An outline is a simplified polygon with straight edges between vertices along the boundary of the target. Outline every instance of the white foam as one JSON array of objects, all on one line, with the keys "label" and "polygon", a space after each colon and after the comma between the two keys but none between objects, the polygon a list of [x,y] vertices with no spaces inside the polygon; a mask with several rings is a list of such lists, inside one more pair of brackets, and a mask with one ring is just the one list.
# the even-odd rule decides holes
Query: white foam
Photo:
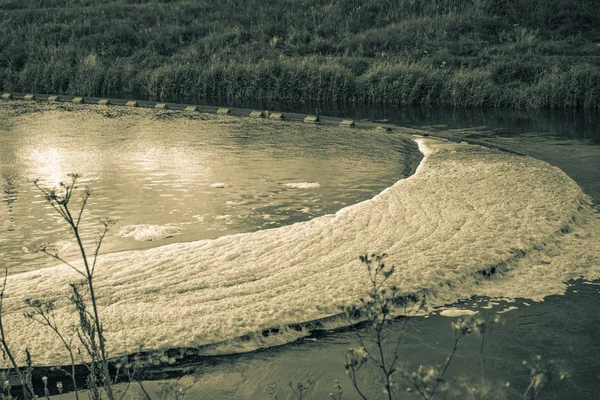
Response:
[{"label": "white foam", "polygon": [[308,189],[317,188],[321,185],[317,182],[312,183],[310,182],[300,182],[298,183],[288,183],[284,184],[284,186],[292,188],[301,189]]},{"label": "white foam", "polygon": [[[600,264],[597,251],[600,246],[600,222],[593,213],[587,199],[575,182],[558,169],[538,160],[467,145],[455,144],[427,138],[418,140],[420,149],[426,154],[415,175],[400,181],[370,200],[347,207],[334,214],[283,227],[189,243],[178,243],[146,250],[106,254],[100,258],[96,271],[95,286],[107,340],[107,349],[112,356],[137,351],[139,344],[145,349],[211,346],[215,343],[235,343],[238,338],[273,327],[281,327],[285,335],[298,336],[285,327],[305,322],[327,319],[339,314],[339,307],[356,303],[368,290],[366,270],[357,257],[367,252],[386,252],[397,270],[390,279],[405,293],[426,292],[429,306],[441,306],[477,294],[499,297],[541,297],[564,292],[566,280],[580,276],[600,278]],[[25,346],[31,350],[35,364],[65,364],[68,360],[58,340],[31,322],[23,319],[24,299],[34,294],[43,298],[57,298],[56,317],[65,328],[77,321],[68,300],[68,281],[79,277],[66,266],[58,266],[10,276],[6,290],[4,322],[8,338],[22,364]],[[251,339],[243,345],[244,351],[266,345]],[[507,270],[504,276],[484,277],[482,271]],[[573,233],[563,234],[558,231],[569,225]],[[343,322],[331,318],[332,324]]]},{"label": "white foam", "polygon": [[212,183],[211,185],[210,183],[210,187],[215,188],[226,188],[228,185],[225,183]]},{"label": "white foam", "polygon": [[123,237],[130,237],[137,241],[154,241],[181,234],[182,232],[181,228],[170,225],[155,225],[142,224],[138,225],[131,225],[123,226],[116,235]]},{"label": "white foam", "polygon": [[204,222],[206,220],[206,216],[208,215],[193,215],[192,218],[193,218],[199,222]]},{"label": "white foam", "polygon": [[499,312],[499,314],[508,312],[513,311],[518,309],[518,307],[514,306],[510,306],[506,308],[497,312],[498,314]]},{"label": "white foam", "polygon": [[66,251],[72,250],[76,247],[74,243],[71,241],[63,240],[65,241],[59,241],[54,243],[52,246],[56,251],[60,253]]},{"label": "white foam", "polygon": [[478,313],[477,311],[462,309],[445,309],[440,312],[440,316],[451,317],[470,316]]}]

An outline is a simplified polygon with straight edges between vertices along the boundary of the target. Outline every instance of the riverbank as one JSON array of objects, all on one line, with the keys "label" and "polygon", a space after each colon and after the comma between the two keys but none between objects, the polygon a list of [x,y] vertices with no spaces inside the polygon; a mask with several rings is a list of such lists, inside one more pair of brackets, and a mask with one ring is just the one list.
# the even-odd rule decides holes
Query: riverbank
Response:
[{"label": "riverbank", "polygon": [[492,0],[473,2],[429,0],[423,2],[376,0],[359,3],[348,1],[326,4],[315,0],[286,2],[284,7],[277,1],[218,2],[160,1],[68,2],[9,1],[0,7],[0,90],[94,96],[132,96],[180,102],[184,99],[257,100],[293,101],[303,103],[400,105],[404,106],[507,107],[522,109],[557,108],[600,108],[600,39],[596,28],[600,22],[591,0],[541,2],[521,0],[508,4]]}]

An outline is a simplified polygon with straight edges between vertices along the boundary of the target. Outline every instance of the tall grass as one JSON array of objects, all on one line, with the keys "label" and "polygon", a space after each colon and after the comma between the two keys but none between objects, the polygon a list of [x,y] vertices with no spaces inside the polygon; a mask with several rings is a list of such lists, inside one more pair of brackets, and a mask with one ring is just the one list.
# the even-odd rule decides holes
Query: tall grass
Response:
[{"label": "tall grass", "polygon": [[229,0],[225,1],[159,0],[7,0],[0,4],[0,89],[12,91],[91,95],[123,94],[160,97],[165,100],[212,97],[261,100],[289,100],[309,102],[353,102],[383,104],[478,107],[498,106],[524,108],[555,107],[599,108],[600,100],[595,84],[600,63],[600,13],[594,12],[595,0],[345,0],[326,2],[315,0]]}]

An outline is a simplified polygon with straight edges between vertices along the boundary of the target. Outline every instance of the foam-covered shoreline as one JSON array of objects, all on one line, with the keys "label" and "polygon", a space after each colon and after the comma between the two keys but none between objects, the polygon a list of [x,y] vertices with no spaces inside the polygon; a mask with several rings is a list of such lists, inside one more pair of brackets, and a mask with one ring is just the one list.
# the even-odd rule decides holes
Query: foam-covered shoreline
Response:
[{"label": "foam-covered shoreline", "polygon": [[[365,272],[357,257],[366,252],[386,252],[398,268],[392,279],[405,293],[426,292],[430,306],[446,304],[477,294],[541,297],[559,292],[566,280],[583,275],[595,278],[598,274],[598,258],[588,254],[567,264],[569,251],[584,252],[598,242],[598,221],[581,189],[559,169],[537,160],[474,146],[420,137],[418,146],[425,156],[414,175],[398,182],[370,200],[345,208],[334,214],[284,227],[190,243],[181,243],[145,250],[103,255],[97,269],[96,288],[111,357],[137,351],[140,344],[146,350],[182,347],[201,347],[211,352],[248,350],[270,344],[274,340],[292,340],[307,333],[288,328],[309,321],[335,322],[339,306],[354,303],[366,290]],[[67,326],[76,321],[67,299],[67,281],[76,277],[68,267],[59,266],[11,276],[8,280],[5,321],[9,341],[16,347],[29,347],[36,365],[63,364],[66,360],[58,340],[22,318],[24,299],[32,297],[57,298],[57,319]],[[279,339],[260,339],[262,330],[282,327]],[[236,339],[256,332],[257,341],[238,346]],[[484,278],[482,272],[489,273],[506,269],[505,277]],[[537,261],[546,266],[559,262],[553,271],[541,270]],[[568,250],[554,254],[560,245]]]}]

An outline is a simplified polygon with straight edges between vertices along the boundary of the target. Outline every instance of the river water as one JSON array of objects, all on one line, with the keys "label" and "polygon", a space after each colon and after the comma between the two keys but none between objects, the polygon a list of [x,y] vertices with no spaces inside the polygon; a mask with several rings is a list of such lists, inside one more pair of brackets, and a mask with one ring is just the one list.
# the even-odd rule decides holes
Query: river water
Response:
[{"label": "river water", "polygon": [[559,109],[534,111],[505,109],[440,109],[392,106],[362,106],[350,104],[339,104],[335,105],[261,101],[261,102],[214,99],[180,99],[184,101],[205,105],[224,104],[235,107],[312,114],[319,112],[323,115],[349,119],[387,122],[436,132],[441,136],[469,139],[485,140],[492,144],[500,145],[548,162],[564,170],[597,202],[600,197],[600,157],[598,150],[600,143],[600,113],[596,110],[575,110]]},{"label": "river water", "polygon": [[[114,213],[118,222],[115,236],[106,246],[111,251],[205,238],[293,223],[336,211],[345,205],[367,199],[412,171],[416,159],[410,157],[410,145],[398,143],[388,134],[368,138],[330,131],[326,138],[317,131],[302,133],[312,135],[309,146],[294,133],[256,131],[213,125],[208,136],[194,131],[174,139],[140,121],[126,124],[119,129],[115,119],[94,113],[84,116],[90,123],[50,114],[15,116],[19,123],[0,122],[5,201],[4,238],[37,238],[22,246],[2,250],[15,272],[49,265],[29,250],[43,240],[61,244],[66,231],[50,232],[56,221],[40,225],[47,217],[48,209],[30,219],[31,230],[18,232],[19,222],[44,203],[26,181],[36,176],[53,185],[75,168],[100,195],[90,206],[96,216]],[[597,204],[600,197],[600,133],[597,114],[551,112],[529,113],[496,111],[480,112],[413,110],[341,110],[321,111],[359,119],[370,118],[419,128],[442,137],[471,140],[505,148],[549,162],[567,172]],[[488,375],[513,383],[506,396],[518,399],[527,380],[519,362],[541,353],[566,359],[572,368],[572,378],[567,384],[549,390],[549,398],[590,398],[598,390],[600,342],[594,336],[599,324],[595,309],[599,304],[597,287],[585,285],[572,288],[566,296],[553,296],[543,303],[517,302],[518,309],[505,314],[505,325],[497,330],[488,346]],[[275,383],[285,393],[287,381],[317,380],[313,398],[326,398],[336,377],[345,387],[345,398],[356,398],[343,372],[343,351],[356,345],[354,332],[340,332],[321,338],[309,338],[288,346],[231,357],[223,357],[199,363],[200,381],[190,385],[192,394],[212,398],[268,398],[265,388]],[[404,353],[409,364],[443,361],[452,339],[448,318],[416,318]],[[470,372],[477,361],[478,341],[466,342],[464,352],[451,372],[457,376]],[[201,202],[185,201],[174,206],[173,199],[163,199],[176,190],[203,196]],[[371,387],[377,378],[366,372],[361,381]],[[290,149],[276,169],[277,155]],[[20,203],[33,203],[30,209],[16,210]],[[225,160],[212,170],[208,160]],[[99,152],[93,144],[106,143],[106,151]],[[241,170],[226,169],[233,163],[241,163]],[[94,134],[83,137],[75,133],[80,129]],[[151,209],[131,217],[131,213],[144,207]],[[43,131],[31,139],[22,133]],[[135,239],[136,232],[142,238],[158,239],[144,242]],[[358,165],[365,165],[365,171],[355,175]],[[253,221],[243,226],[233,223],[238,220]],[[293,154],[300,154],[308,159],[296,161]],[[198,177],[196,170],[213,171]],[[209,203],[211,212],[200,211]],[[258,162],[246,165],[247,157]],[[123,199],[131,191],[136,197]],[[195,236],[199,226],[203,236]],[[119,190],[120,179],[127,179]],[[191,163],[194,171],[184,169]]]},{"label": "river water", "polygon": [[67,258],[77,253],[69,234],[31,181],[37,178],[47,189],[69,181],[68,173],[81,174],[80,186],[88,186],[93,191],[84,220],[84,234],[92,238],[98,227],[97,218],[109,218],[117,221],[103,247],[104,252],[145,248],[176,242],[215,238],[226,235],[277,227],[311,219],[367,199],[413,171],[420,157],[414,144],[385,133],[341,130],[336,128],[285,129],[279,124],[264,124],[259,121],[208,120],[170,121],[168,113],[153,120],[154,110],[140,110],[129,116],[92,111],[70,112],[32,109],[18,116],[6,105],[0,109],[0,186],[2,190],[0,208],[0,260],[13,274],[57,263],[35,249],[48,243]]},{"label": "river water", "polygon": [[[522,365],[522,360],[530,361],[538,355],[565,360],[570,371],[570,378],[564,382],[555,382],[545,391],[544,399],[595,399],[600,389],[600,340],[597,334],[600,325],[597,310],[600,305],[598,286],[574,283],[563,296],[550,296],[543,302],[537,303],[522,299],[487,311],[488,316],[503,308],[515,307],[514,311],[502,314],[503,325],[490,332],[486,346],[486,376],[499,387],[496,398],[521,399],[529,381],[527,370]],[[323,114],[361,119],[382,120],[427,130],[432,134],[457,140],[465,139],[502,147],[543,160],[562,169],[593,199],[596,209],[600,200],[600,114],[596,113],[555,110],[528,112],[505,110],[474,111],[470,110],[444,110],[351,108],[323,109]],[[358,345],[355,332],[339,332],[319,338],[309,338],[296,343],[249,354],[202,361],[195,365],[201,372],[197,382],[187,379],[179,383],[193,396],[205,396],[216,399],[239,398],[269,398],[268,387],[275,387],[280,393],[279,398],[294,398],[286,384],[312,380],[316,382],[308,398],[327,399],[336,379],[344,387],[344,399],[359,399],[343,369],[345,351]],[[443,362],[452,345],[451,319],[439,316],[416,318],[409,324],[402,352],[403,361],[414,367]],[[479,339],[469,338],[460,350],[458,358],[448,372],[457,387],[479,379]],[[380,377],[368,368],[360,375],[359,382],[370,398],[386,398],[381,389]],[[286,109],[286,105],[256,104],[239,104],[239,106],[264,108],[275,107]],[[162,383],[146,382],[150,388],[158,392],[162,384],[172,384],[176,381],[166,381]],[[470,306],[485,299],[475,298],[462,306]],[[448,398],[464,398],[462,394],[448,393]],[[419,398],[413,394],[406,393],[399,398]],[[289,111],[298,111],[297,105],[289,107]],[[312,114],[313,107],[309,106],[304,111]]]}]

